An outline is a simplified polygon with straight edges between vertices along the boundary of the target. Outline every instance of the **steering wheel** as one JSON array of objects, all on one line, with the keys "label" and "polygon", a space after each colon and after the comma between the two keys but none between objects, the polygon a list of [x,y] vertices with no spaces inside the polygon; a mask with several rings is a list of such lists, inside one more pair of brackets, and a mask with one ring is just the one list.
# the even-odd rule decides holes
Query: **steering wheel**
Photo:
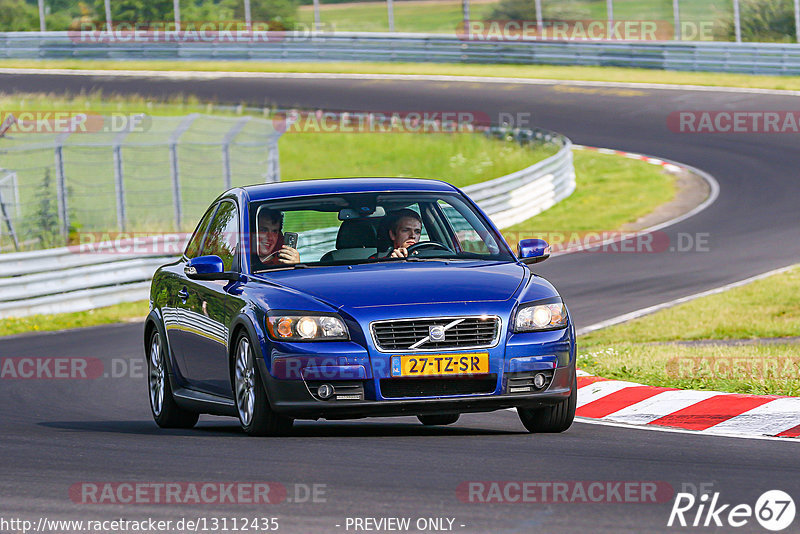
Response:
[{"label": "steering wheel", "polygon": [[446,251],[451,253],[455,252],[447,246],[438,242],[430,241],[422,241],[414,244],[410,246],[406,249],[409,255],[416,254],[419,250],[433,249],[437,249]]}]

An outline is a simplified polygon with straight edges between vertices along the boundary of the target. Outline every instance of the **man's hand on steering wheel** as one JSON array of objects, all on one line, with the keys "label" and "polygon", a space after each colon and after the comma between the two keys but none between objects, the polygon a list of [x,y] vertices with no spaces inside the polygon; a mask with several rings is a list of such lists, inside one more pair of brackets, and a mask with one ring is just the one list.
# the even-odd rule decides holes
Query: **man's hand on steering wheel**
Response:
[{"label": "man's hand on steering wheel", "polygon": [[452,253],[454,251],[447,246],[441,243],[432,241],[421,241],[406,247],[407,255],[415,254],[418,250],[433,249],[443,250]]}]

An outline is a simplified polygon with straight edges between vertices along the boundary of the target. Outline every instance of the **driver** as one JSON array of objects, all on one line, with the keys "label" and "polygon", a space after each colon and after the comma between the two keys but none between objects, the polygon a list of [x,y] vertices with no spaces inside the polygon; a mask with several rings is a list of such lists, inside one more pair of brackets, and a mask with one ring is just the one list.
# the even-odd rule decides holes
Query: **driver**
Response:
[{"label": "driver", "polygon": [[389,228],[388,233],[392,245],[392,249],[389,256],[395,258],[408,257],[408,247],[409,247],[419,242],[422,228],[422,221],[418,213],[408,208],[404,208],[393,213],[394,217],[394,221]]}]

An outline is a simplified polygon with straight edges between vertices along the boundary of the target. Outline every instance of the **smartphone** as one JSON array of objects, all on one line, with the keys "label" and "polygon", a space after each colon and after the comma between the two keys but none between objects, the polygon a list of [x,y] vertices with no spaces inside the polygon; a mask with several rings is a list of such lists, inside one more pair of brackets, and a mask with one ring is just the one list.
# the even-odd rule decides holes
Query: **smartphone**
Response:
[{"label": "smartphone", "polygon": [[284,235],[284,245],[288,246],[288,247],[296,249],[298,240],[298,233],[292,232],[285,232]]}]

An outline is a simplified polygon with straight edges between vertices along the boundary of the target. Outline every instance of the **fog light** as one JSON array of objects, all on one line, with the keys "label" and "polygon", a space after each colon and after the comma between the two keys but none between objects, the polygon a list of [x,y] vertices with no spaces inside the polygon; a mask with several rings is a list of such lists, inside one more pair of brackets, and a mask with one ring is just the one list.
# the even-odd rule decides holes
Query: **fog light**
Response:
[{"label": "fog light", "polygon": [[334,395],[334,387],[329,384],[323,384],[318,388],[317,393],[321,399],[326,400],[330,398]]},{"label": "fog light", "polygon": [[544,374],[540,373],[539,373],[534,376],[533,383],[534,381],[534,385],[537,389],[541,389],[544,386],[546,382],[546,378]]}]

